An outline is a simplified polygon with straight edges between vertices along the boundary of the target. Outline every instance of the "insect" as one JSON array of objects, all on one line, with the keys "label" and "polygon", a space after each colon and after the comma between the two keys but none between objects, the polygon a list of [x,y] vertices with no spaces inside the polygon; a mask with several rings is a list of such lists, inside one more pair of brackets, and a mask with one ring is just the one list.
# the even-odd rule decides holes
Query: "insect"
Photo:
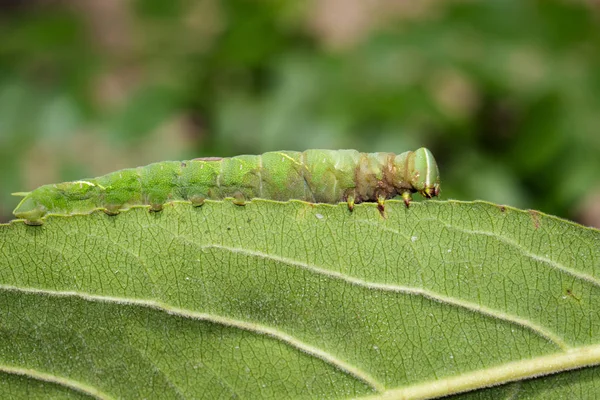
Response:
[{"label": "insect", "polygon": [[355,150],[307,150],[303,152],[284,151],[268,152],[261,155],[244,155],[228,158],[200,158],[187,161],[167,161],[136,168],[120,170],[97,178],[46,185],[27,193],[14,193],[24,197],[13,212],[17,218],[24,219],[27,224],[40,225],[47,214],[59,214],[66,215],[87,213],[100,209],[112,216],[137,205],[148,205],[151,211],[160,211],[166,202],[182,200],[191,202],[195,206],[201,206],[206,199],[218,200],[231,197],[236,204],[243,205],[246,201],[256,198],[284,201],[295,199],[316,203],[329,203],[346,202],[351,211],[356,203],[367,202],[377,202],[382,212],[385,200],[400,195],[408,207],[415,191],[427,198],[439,195],[440,183],[438,167],[431,152],[425,148],[396,155],[392,153],[361,153]]}]

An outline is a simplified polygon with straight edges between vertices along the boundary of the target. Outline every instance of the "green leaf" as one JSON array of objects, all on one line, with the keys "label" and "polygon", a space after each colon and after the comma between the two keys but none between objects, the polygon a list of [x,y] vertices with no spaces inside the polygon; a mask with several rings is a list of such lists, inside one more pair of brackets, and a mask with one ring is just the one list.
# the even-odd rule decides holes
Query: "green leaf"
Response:
[{"label": "green leaf", "polygon": [[241,207],[228,202],[208,202],[198,209],[184,203],[168,204],[162,212],[152,213],[140,207],[113,217],[97,211],[91,215],[49,217],[42,226],[27,226],[20,221],[0,226],[0,398],[22,397],[173,398],[428,398],[485,388],[459,396],[483,398],[592,398],[600,388],[600,353],[600,232],[543,214],[484,203],[423,202],[406,209],[401,202],[387,201],[384,218],[374,204],[359,204],[351,214],[344,203],[339,206],[258,200]]}]

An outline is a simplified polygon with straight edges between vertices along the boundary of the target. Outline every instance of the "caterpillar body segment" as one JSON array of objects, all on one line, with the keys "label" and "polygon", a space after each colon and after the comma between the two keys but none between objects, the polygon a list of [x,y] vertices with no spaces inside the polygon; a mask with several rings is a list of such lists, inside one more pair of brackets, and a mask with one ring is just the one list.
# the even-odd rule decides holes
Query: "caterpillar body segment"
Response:
[{"label": "caterpillar body segment", "polygon": [[424,148],[396,155],[392,153],[363,153],[353,150],[309,150],[302,152],[284,151],[270,152],[259,155],[244,155],[228,158],[203,158],[186,161],[167,161],[136,168],[120,170],[95,178],[42,186],[30,192],[16,194],[24,197],[14,211],[14,215],[29,224],[40,225],[47,214],[59,214],[66,215],[87,213],[101,208],[108,214],[116,214],[137,205],[148,205],[151,211],[160,211],[165,203],[175,201],[188,201],[197,206],[202,205],[206,199],[217,200],[231,197],[238,205],[255,198],[283,201],[294,199],[317,203],[330,203],[347,202],[350,211],[358,202],[377,202],[383,210],[384,200],[401,195],[408,207],[411,200],[411,194],[417,192],[428,198],[438,196],[440,184],[438,168],[431,152]]}]

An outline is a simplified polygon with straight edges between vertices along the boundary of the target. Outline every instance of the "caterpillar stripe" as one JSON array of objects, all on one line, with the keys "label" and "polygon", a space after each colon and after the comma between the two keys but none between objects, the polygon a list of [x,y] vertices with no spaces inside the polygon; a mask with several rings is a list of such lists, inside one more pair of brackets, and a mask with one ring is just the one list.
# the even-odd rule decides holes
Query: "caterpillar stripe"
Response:
[{"label": "caterpillar stripe", "polygon": [[160,211],[165,203],[178,200],[189,201],[195,206],[201,206],[206,199],[218,200],[232,197],[235,203],[242,205],[245,201],[257,198],[285,201],[295,199],[316,203],[330,203],[347,202],[349,209],[353,210],[354,204],[364,202],[378,202],[383,211],[384,200],[401,195],[408,207],[411,200],[411,194],[417,192],[428,198],[439,195],[440,185],[438,168],[432,153],[424,148],[396,155],[392,153],[363,153],[353,150],[307,150],[303,152],[284,151],[268,152],[261,155],[244,155],[228,158],[202,158],[186,161],[167,161],[136,168],[121,170],[96,178],[42,186],[28,193],[15,193],[24,197],[14,211],[14,215],[29,224],[40,225],[47,214],[60,214],[65,215],[87,213],[100,209],[112,215],[138,205],[148,205],[151,211]]}]

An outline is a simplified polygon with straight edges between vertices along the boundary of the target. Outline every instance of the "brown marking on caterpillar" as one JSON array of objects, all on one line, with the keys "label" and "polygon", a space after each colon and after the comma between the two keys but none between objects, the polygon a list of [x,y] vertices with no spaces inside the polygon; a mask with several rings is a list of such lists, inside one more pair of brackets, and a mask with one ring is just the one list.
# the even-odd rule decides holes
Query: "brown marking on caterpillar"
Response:
[{"label": "brown marking on caterpillar", "polygon": [[386,199],[393,197],[398,193],[394,185],[394,164],[395,154],[389,153],[386,158],[386,161],[382,167],[382,181],[378,182],[378,186],[381,190],[380,189],[380,193],[385,196]]},{"label": "brown marking on caterpillar", "polygon": [[376,200],[381,192],[386,190],[382,188],[382,181],[376,178],[376,173],[378,172],[370,168],[372,159],[370,159],[368,154],[362,152],[354,170],[355,194],[355,202],[356,204],[368,201]]},{"label": "brown marking on caterpillar", "polygon": [[534,210],[528,210],[528,211],[531,216],[534,223],[534,225],[535,229],[539,229],[540,225],[538,212]]}]

